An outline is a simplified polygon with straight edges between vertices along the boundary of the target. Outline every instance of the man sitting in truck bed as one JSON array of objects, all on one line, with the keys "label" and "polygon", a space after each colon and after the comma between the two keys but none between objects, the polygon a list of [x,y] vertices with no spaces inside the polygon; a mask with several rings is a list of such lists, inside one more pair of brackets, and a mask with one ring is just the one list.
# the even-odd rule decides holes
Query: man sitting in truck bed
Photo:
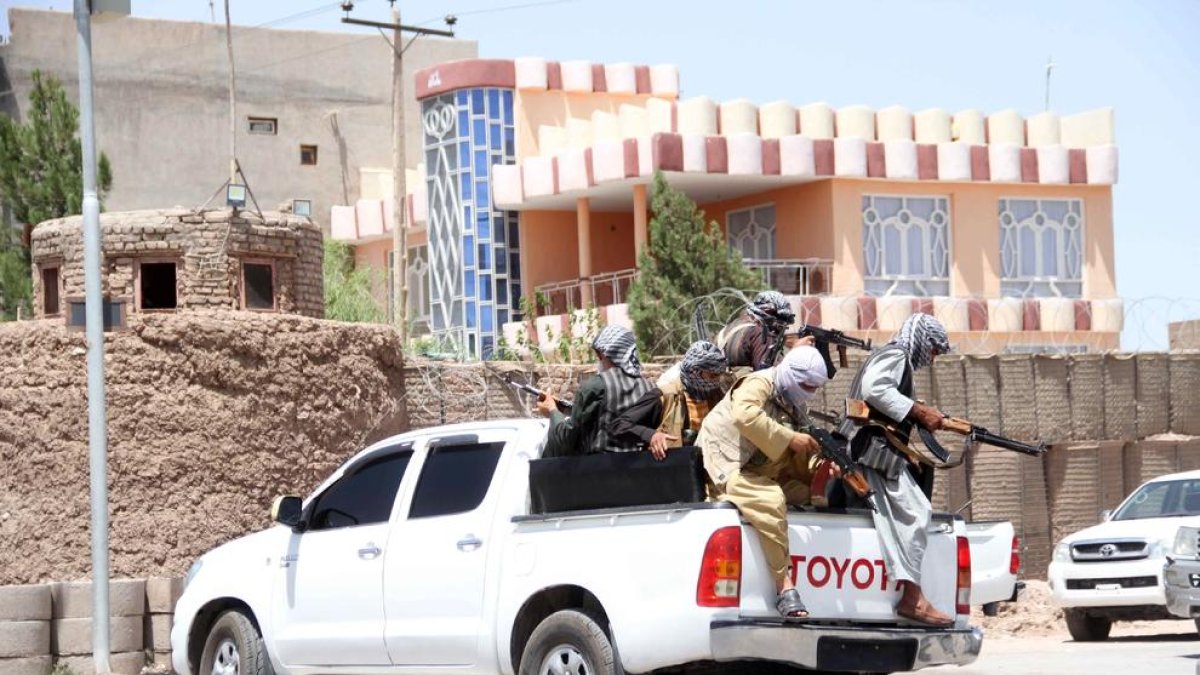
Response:
[{"label": "man sitting in truck bed", "polygon": [[797,430],[809,426],[806,403],[828,379],[823,359],[815,347],[799,346],[790,350],[779,365],[741,377],[705,420],[698,441],[715,498],[734,504],[757,533],[778,592],[776,608],[783,617],[805,619],[809,614],[792,581],[788,539],[787,498],[781,479],[791,467],[795,454],[804,460],[820,450],[814,438]]},{"label": "man sitting in truck bed", "polygon": [[681,378],[649,389],[639,400],[619,414],[614,421],[611,430],[614,436],[637,441],[647,447],[657,460],[665,459],[667,449],[694,445],[703,421],[722,396],[720,378],[729,370],[724,352],[710,341],[695,341],[688,349],[680,364]]},{"label": "man sitting in truck bed", "polygon": [[604,452],[638,451],[642,447],[638,439],[616,438],[610,432],[612,422],[620,412],[641,398],[653,385],[643,376],[635,338],[631,331],[621,326],[609,325],[602,330],[592,342],[599,364],[599,373],[583,382],[576,395],[572,414],[569,418],[557,410],[555,397],[548,391],[536,403],[536,412],[551,419],[543,457],[557,457]]}]

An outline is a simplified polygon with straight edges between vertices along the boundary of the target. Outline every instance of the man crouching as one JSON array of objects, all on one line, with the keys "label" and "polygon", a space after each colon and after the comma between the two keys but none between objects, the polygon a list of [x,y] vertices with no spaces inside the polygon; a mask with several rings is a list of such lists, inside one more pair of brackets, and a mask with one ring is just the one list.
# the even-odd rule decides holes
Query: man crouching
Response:
[{"label": "man crouching", "polygon": [[822,356],[813,346],[800,346],[790,350],[779,365],[741,377],[704,420],[697,443],[702,449],[704,465],[712,484],[712,497],[734,504],[757,533],[778,593],[776,608],[782,616],[795,619],[807,618],[808,613],[792,581],[788,539],[787,498],[779,480],[800,453],[802,460],[820,451],[817,443],[810,435],[796,431],[808,425],[806,403],[828,379]]}]

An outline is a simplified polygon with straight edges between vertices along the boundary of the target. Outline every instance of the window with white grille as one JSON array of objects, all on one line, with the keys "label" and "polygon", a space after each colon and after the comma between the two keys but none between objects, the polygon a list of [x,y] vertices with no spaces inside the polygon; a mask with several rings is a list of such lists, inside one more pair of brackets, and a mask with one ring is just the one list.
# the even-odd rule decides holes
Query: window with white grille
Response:
[{"label": "window with white grille", "polygon": [[865,284],[866,293],[873,296],[910,295],[925,297],[949,295],[949,241],[950,221],[947,197],[912,197],[869,195],[863,197],[862,208]]},{"label": "window with white grille", "polygon": [[1050,200],[1000,199],[999,206],[1001,261],[1001,291],[1004,296],[1027,297],[1060,297],[1077,298],[1082,296],[1083,221],[1082,200],[1072,199]]},{"label": "window with white grille", "polygon": [[776,213],[774,204],[769,204],[728,212],[726,217],[727,237],[731,249],[739,254],[746,260],[770,260],[775,258]]}]

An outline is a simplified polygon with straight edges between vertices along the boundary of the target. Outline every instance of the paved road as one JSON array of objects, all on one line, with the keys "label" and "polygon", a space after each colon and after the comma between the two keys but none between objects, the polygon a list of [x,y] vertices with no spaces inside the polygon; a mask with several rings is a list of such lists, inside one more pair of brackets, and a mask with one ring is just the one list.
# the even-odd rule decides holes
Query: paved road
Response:
[{"label": "paved road", "polygon": [[1076,643],[1065,637],[1011,638],[985,638],[983,652],[975,664],[962,668],[948,666],[920,671],[938,675],[991,675],[995,674],[1054,675],[1096,673],[1116,675],[1139,673],[1158,675],[1200,675],[1200,638],[1195,631],[1180,633],[1174,624],[1167,633],[1152,635],[1119,635],[1119,628],[1113,631],[1118,634],[1103,643]]}]

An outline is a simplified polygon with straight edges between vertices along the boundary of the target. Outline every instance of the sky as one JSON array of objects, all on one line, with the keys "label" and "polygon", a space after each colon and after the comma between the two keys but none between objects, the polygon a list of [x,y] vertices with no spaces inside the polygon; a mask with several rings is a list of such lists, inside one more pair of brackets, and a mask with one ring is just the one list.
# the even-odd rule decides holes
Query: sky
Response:
[{"label": "sky", "polygon": [[[457,36],[478,41],[482,57],[540,56],[553,60],[587,59],[597,62],[672,63],[680,68],[682,96],[706,95],[718,101],[744,97],[760,104],[782,99],[797,105],[823,100],[836,107],[861,103],[878,109],[896,103],[915,111],[930,107],[995,111],[1011,107],[1028,116],[1044,110],[1046,62],[1054,60],[1049,107],[1063,115],[1109,106],[1115,108],[1120,180],[1114,191],[1117,292],[1126,299],[1125,349],[1165,349],[1167,320],[1200,318],[1200,209],[1189,212],[1190,194],[1200,188],[1200,63],[1200,0],[1110,1],[1081,0],[923,1],[697,0],[401,0],[404,23],[441,27],[445,14],[457,15]],[[288,29],[374,31],[341,24],[339,3],[310,0],[230,0],[233,23]],[[132,0],[133,15],[192,21],[224,21],[222,0]],[[387,0],[360,0],[352,13],[359,18],[388,20]],[[67,1],[0,0],[0,7],[25,6],[70,10]],[[9,33],[5,11],[0,36]]]}]

